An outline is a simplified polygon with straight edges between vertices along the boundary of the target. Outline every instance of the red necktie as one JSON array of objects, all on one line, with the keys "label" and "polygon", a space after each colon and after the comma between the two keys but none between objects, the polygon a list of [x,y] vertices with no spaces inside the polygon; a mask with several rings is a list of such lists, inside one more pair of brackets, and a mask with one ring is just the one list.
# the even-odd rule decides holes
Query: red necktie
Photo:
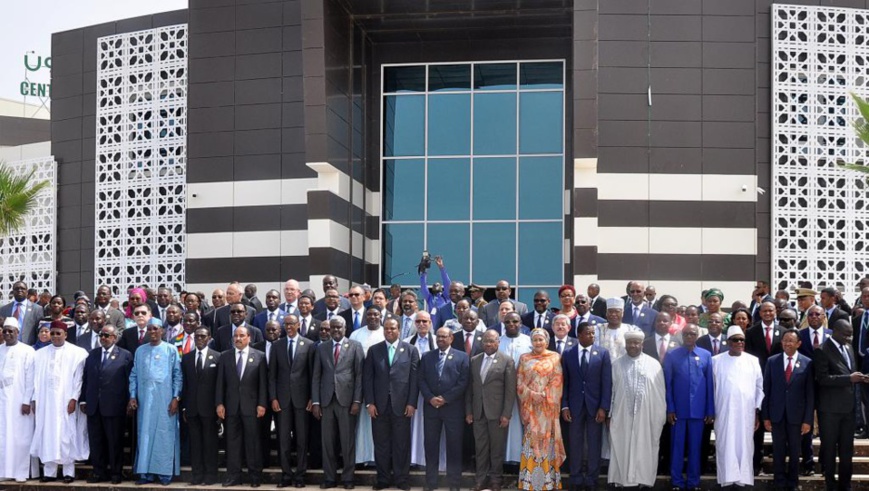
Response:
[{"label": "red necktie", "polygon": [[789,383],[792,373],[792,357],[788,357],[788,364],[786,368],[785,373],[786,383]]},{"label": "red necktie", "polygon": [[771,345],[772,341],[771,334],[772,328],[770,327],[766,327],[766,334],[765,339],[766,345],[766,349],[768,353],[771,351]]},{"label": "red necktie", "polygon": [[185,354],[189,353],[190,349],[191,341],[191,335],[187,335],[187,339],[183,348],[183,354]]},{"label": "red necktie", "polygon": [[145,334],[145,330],[141,329],[139,331],[139,336],[138,340],[140,344],[143,342]]},{"label": "red necktie", "polygon": [[471,333],[466,333],[466,337],[465,348],[466,354],[470,357],[472,349],[472,338],[473,334]]},{"label": "red necktie", "polygon": [[21,303],[19,302],[20,303],[16,303],[15,309],[13,313],[13,317],[17,319],[15,320],[18,320],[20,315]]},{"label": "red necktie", "polygon": [[718,340],[714,338],[713,343],[713,355],[715,355],[719,354]]},{"label": "red necktie", "polygon": [[334,347],[334,363],[337,365],[340,353],[340,343],[336,343]]},{"label": "red necktie", "polygon": [[659,360],[662,364],[666,355],[666,345],[665,340],[663,337],[660,339],[659,350]]},{"label": "red necktie", "polygon": [[818,349],[819,345],[820,345],[819,340],[818,332],[819,331],[815,330],[814,335],[813,345],[813,349]]}]

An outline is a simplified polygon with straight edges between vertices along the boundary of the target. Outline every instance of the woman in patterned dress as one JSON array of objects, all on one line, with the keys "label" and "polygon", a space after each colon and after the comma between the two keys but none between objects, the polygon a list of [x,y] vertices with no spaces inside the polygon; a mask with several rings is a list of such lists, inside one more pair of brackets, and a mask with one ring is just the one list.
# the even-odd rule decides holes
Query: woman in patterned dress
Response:
[{"label": "woman in patterned dress", "polygon": [[522,448],[518,488],[524,490],[543,491],[561,489],[561,478],[560,467],[565,459],[565,453],[559,420],[563,382],[562,369],[558,353],[547,350],[550,335],[542,328],[532,330],[531,336],[533,351],[521,356],[517,373],[517,392],[520,405],[520,413],[525,429]]}]

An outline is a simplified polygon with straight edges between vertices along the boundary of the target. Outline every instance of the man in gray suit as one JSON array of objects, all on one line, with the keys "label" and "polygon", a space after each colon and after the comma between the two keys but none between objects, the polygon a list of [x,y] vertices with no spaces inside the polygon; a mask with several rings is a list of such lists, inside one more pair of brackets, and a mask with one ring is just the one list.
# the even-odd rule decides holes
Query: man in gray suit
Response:
[{"label": "man in gray suit", "polygon": [[487,488],[487,480],[492,491],[500,491],[502,486],[504,461],[509,423],[516,396],[516,370],[512,358],[498,349],[500,338],[496,330],[490,329],[484,333],[482,342],[483,352],[473,357],[470,362],[470,381],[466,395],[466,422],[473,425],[476,448],[476,471],[474,491],[480,491]]},{"label": "man in gray suit", "polygon": [[322,420],[321,427],[324,478],[320,489],[333,488],[336,484],[336,470],[337,454],[335,446],[336,434],[340,439],[341,450],[344,466],[342,473],[343,488],[354,489],[356,423],[362,400],[362,379],[364,352],[359,342],[345,338],[346,322],[341,316],[334,316],[329,322],[331,337],[331,342],[322,342],[318,347],[313,369],[312,392],[312,412],[315,418]]},{"label": "man in gray suit", "polygon": [[[299,333],[300,322],[297,314],[288,314],[283,319],[283,325],[287,335],[273,344],[269,364],[269,392],[272,411],[277,415],[279,442],[279,458],[282,474],[278,487],[282,488],[292,485],[299,488],[304,487],[304,475],[307,471],[308,455],[308,438],[309,434],[308,413],[311,407],[311,377],[315,356],[315,343]],[[291,435],[295,437],[297,464],[295,472],[292,470],[290,457],[292,448]]]},{"label": "man in gray suit", "polygon": [[[118,309],[111,307],[112,294],[110,288],[106,285],[101,285],[97,290],[94,302],[94,310],[99,310],[103,312],[106,323],[115,327],[117,335],[120,337],[121,333],[125,327],[125,315]],[[97,334],[101,331],[96,330]]]},{"label": "man in gray suit", "polygon": [[481,309],[479,309],[479,316],[486,326],[488,326],[499,321],[498,316],[498,310],[501,303],[507,300],[513,301],[514,305],[514,310],[521,316],[527,313],[528,309],[525,303],[510,299],[512,289],[508,281],[502,280],[496,284],[495,290],[496,294],[496,299],[488,303]]},{"label": "man in gray suit", "polygon": [[13,297],[13,302],[0,307],[0,317],[14,317],[18,320],[20,328],[19,335],[19,340],[27,344],[31,345],[35,344],[37,331],[36,327],[43,316],[43,308],[27,299],[28,286],[22,281],[15,282],[12,289]]}]

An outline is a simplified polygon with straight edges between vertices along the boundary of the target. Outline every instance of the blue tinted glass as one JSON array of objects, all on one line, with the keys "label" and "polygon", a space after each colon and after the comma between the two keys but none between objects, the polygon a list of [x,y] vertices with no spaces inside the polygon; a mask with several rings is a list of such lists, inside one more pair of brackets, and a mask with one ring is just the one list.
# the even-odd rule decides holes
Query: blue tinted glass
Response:
[{"label": "blue tinted glass", "polygon": [[519,161],[519,219],[562,219],[564,214],[563,205],[563,157],[521,157]]},{"label": "blue tinted glass", "polygon": [[454,94],[452,95],[430,95],[428,101],[429,106],[428,111],[428,155],[470,155],[470,94]]},{"label": "blue tinted glass", "polygon": [[473,220],[516,219],[516,158],[482,158],[474,159],[473,168]]},{"label": "blue tinted glass", "polygon": [[520,89],[559,89],[563,88],[563,67],[561,62],[540,62],[538,63],[521,63],[519,75],[520,79]]},{"label": "blue tinted glass", "polygon": [[384,101],[384,131],[383,152],[384,156],[424,156],[425,128],[425,96],[385,96]]},{"label": "blue tinted glass", "polygon": [[515,263],[516,223],[505,224],[497,223],[478,223],[473,225],[473,272],[472,281],[478,284],[488,284],[493,285],[502,279],[515,284]]},{"label": "blue tinted glass", "polygon": [[520,93],[520,153],[524,154],[543,153],[562,153],[563,144],[563,93],[559,92]]},{"label": "blue tinted glass", "polygon": [[534,285],[553,285],[561,283],[564,273],[564,265],[562,255],[564,244],[564,234],[561,221],[553,223],[519,223],[519,284]]},{"label": "blue tinted glass", "polygon": [[474,75],[474,88],[477,90],[516,90],[517,66],[515,63],[506,63],[504,64],[476,64]]},{"label": "blue tinted glass", "polygon": [[499,93],[497,94],[474,94],[474,155],[499,155],[516,153],[516,93]]},{"label": "blue tinted glass", "polygon": [[[427,249],[432,256],[439,255],[443,256],[445,266],[452,280],[462,281],[467,285],[470,271],[470,224],[433,224],[429,223],[427,234]],[[429,284],[441,281],[438,269],[433,265],[428,277]]]},{"label": "blue tinted glass", "polygon": [[429,159],[427,180],[428,194],[428,220],[468,220],[470,216],[470,159]]},{"label": "blue tinted glass", "polygon": [[401,92],[424,92],[426,89],[425,66],[404,66],[400,67],[384,67],[384,93]]},{"label": "blue tinted glass", "polygon": [[533,287],[531,288],[517,288],[516,296],[517,294],[517,300],[527,304],[529,312],[534,309],[533,299],[537,291],[542,290],[548,292],[550,300],[550,307],[558,307],[558,287],[540,288]]},{"label": "blue tinted glass", "polygon": [[429,92],[444,91],[470,90],[470,64],[462,65],[433,65],[429,66]]},{"label": "blue tinted glass", "polygon": [[424,183],[424,160],[420,159],[390,160],[384,160],[384,220],[390,221],[395,220],[422,220],[424,216],[424,196],[421,191]]},{"label": "blue tinted glass", "polygon": [[394,281],[413,284],[413,280],[408,280],[415,275],[423,249],[423,224],[386,224],[383,231],[383,284],[390,284]]}]

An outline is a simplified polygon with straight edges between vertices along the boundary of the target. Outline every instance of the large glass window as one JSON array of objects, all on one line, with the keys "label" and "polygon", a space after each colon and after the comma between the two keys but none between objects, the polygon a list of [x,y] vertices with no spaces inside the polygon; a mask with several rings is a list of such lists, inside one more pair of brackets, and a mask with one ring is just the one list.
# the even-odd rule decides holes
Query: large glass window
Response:
[{"label": "large glass window", "polygon": [[564,61],[547,61],[490,62],[384,66],[382,110],[383,240],[382,283],[415,283],[416,267],[423,249],[443,257],[452,278],[491,287],[502,278],[514,284],[519,299],[530,304],[534,291],[542,288],[554,292],[564,279]]}]

